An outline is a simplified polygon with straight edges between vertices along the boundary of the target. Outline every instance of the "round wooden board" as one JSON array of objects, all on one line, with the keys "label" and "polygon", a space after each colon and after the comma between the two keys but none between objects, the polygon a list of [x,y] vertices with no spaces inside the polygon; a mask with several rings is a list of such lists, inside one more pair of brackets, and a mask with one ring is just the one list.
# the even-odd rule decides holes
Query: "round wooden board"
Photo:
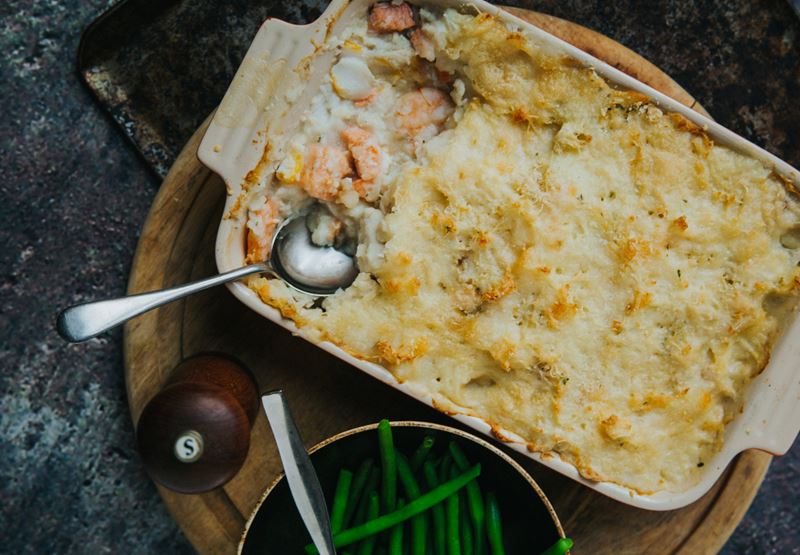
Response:
[{"label": "round wooden board", "polygon": [[[126,325],[124,351],[129,402],[133,419],[136,423],[144,405],[162,387],[170,370],[184,357],[201,351],[216,350],[235,354],[254,371],[262,391],[281,387],[287,396],[308,446],[341,431],[383,418],[427,420],[456,425],[454,421],[384,385],[248,310],[222,287],[153,311]],[[709,494],[687,508],[666,512],[649,512],[622,505],[521,456],[516,457],[531,473],[551,499],[568,534],[577,541],[573,553],[611,554],[646,553],[652,555],[717,553],[748,508],[768,468],[771,456],[763,452],[749,451],[738,456]],[[181,153],[159,191],[143,229],[130,277],[130,294],[171,286],[215,273],[214,240],[224,201],[225,189],[221,180],[200,164],[195,155],[206,125],[197,130]],[[163,499],[193,545],[203,554],[234,553],[245,521],[262,492],[280,471],[278,455],[263,415],[259,414],[252,433],[251,451],[241,472],[222,488],[203,495],[181,495],[159,487]],[[651,63],[607,37],[571,23],[545,15],[509,8],[514,13],[705,114],[688,93]]]}]

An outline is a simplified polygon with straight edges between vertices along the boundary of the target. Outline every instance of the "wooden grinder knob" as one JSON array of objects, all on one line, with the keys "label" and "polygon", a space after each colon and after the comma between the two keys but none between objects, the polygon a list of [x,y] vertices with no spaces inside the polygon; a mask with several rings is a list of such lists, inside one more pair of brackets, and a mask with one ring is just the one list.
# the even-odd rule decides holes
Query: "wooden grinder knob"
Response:
[{"label": "wooden grinder knob", "polygon": [[186,359],[175,368],[166,387],[147,403],[137,424],[137,438],[138,448],[149,475],[158,483],[170,489],[184,493],[199,493],[211,490],[229,481],[239,470],[245,461],[249,448],[251,428],[259,407],[258,389],[250,372],[237,361],[221,355],[203,354]]}]

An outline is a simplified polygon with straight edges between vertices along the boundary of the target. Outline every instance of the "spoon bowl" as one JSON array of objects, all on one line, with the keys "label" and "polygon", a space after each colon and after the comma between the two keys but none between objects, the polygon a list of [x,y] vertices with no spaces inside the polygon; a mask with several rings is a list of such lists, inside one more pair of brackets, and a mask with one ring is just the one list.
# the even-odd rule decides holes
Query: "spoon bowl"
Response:
[{"label": "spoon bowl", "polygon": [[319,247],[312,242],[305,218],[297,217],[286,221],[278,230],[273,240],[272,257],[269,262],[273,274],[297,290],[317,296],[327,296],[335,293],[338,289],[348,287],[358,275],[358,267],[352,257],[332,247]]}]

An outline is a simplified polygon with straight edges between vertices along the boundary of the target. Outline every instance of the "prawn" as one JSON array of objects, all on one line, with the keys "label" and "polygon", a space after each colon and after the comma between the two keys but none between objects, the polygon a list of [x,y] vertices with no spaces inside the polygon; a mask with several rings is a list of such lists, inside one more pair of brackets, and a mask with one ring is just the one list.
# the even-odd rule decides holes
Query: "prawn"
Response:
[{"label": "prawn", "polygon": [[429,87],[424,87],[417,90],[406,93],[398,98],[395,108],[395,116],[398,128],[412,139],[419,137],[423,139],[430,138],[439,132],[442,125],[453,112],[453,104],[449,96],[441,90]]},{"label": "prawn", "polygon": [[273,237],[278,224],[280,220],[278,216],[278,210],[272,200],[267,200],[263,207],[249,211],[248,216],[246,245],[247,249],[246,260],[247,263],[255,263],[264,261],[269,257],[271,250]]},{"label": "prawn", "polygon": [[359,178],[353,182],[353,187],[362,199],[370,196],[374,188],[376,178],[380,175],[382,168],[383,154],[370,132],[358,126],[350,126],[341,132],[342,139],[349,151],[354,161],[356,172]]},{"label": "prawn", "polygon": [[382,168],[383,154],[378,144],[374,141],[371,133],[365,129],[355,126],[349,126],[341,133],[342,139],[349,150],[354,161],[357,175],[362,179],[369,181],[373,180],[378,177]]},{"label": "prawn", "polygon": [[415,25],[413,12],[409,4],[403,2],[399,4],[379,3],[374,5],[369,15],[368,22],[368,30],[380,33],[398,32],[411,28]]},{"label": "prawn", "polygon": [[435,61],[435,50],[434,45],[430,38],[420,29],[414,29],[410,34],[409,39],[414,49],[419,56],[424,59],[431,62]]},{"label": "prawn", "polygon": [[300,179],[300,184],[311,197],[326,201],[335,200],[339,193],[339,181],[346,176],[351,174],[353,170],[348,152],[338,146],[324,146],[315,143],[309,149]]}]

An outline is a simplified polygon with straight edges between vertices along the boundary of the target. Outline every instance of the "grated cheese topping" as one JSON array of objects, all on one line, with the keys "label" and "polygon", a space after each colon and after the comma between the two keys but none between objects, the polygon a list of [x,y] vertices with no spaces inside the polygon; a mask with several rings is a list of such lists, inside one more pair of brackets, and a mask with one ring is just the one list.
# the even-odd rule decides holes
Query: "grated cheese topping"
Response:
[{"label": "grated cheese topping", "polygon": [[[334,183],[336,195],[321,202],[352,236],[361,272],[354,284],[318,304],[274,279],[253,278],[250,286],[312,337],[331,341],[350,353],[385,366],[401,381],[411,381],[442,400],[526,438],[531,450],[561,456],[589,479],[614,482],[643,493],[686,490],[700,478],[700,467],[722,447],[725,425],[740,411],[748,382],[766,367],[771,348],[800,290],[800,206],[779,177],[758,161],[714,143],[701,129],[679,115],[663,112],[645,96],[613,88],[595,73],[488,15],[422,10],[412,32],[374,32],[365,22],[354,26],[333,44],[339,55],[333,80],[323,86],[284,159],[275,161],[278,178],[252,194],[250,228],[258,228],[257,208],[270,198],[291,200],[280,205],[280,216],[307,209],[313,199],[304,189],[299,168],[314,143],[349,151],[340,134],[352,124],[368,131],[382,154],[377,184],[365,195],[352,191],[363,172],[351,147],[351,172]],[[428,88],[449,94],[440,115],[416,134],[409,134],[396,116],[403,95]],[[364,77],[368,84],[339,82]]]}]

